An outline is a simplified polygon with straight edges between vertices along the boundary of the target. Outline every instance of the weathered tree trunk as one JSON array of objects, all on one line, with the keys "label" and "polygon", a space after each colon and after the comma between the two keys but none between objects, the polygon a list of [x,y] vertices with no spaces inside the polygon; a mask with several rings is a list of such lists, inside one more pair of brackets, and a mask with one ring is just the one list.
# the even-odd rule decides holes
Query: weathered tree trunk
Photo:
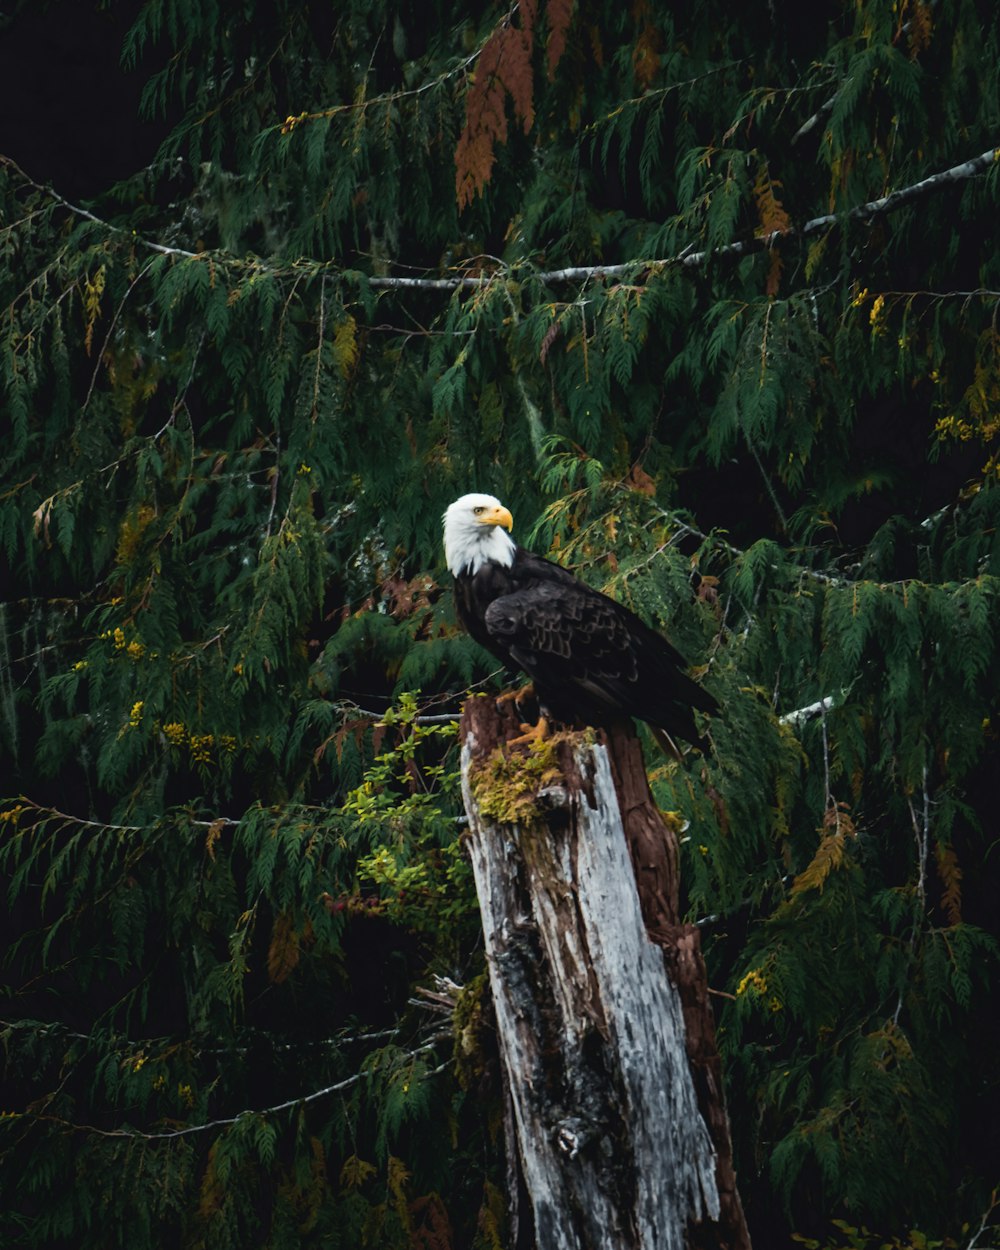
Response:
[{"label": "weathered tree trunk", "polygon": [[517,730],[515,712],[483,697],[468,700],[463,721],[462,779],[470,830],[469,846],[479,898],[507,1093],[510,1188],[516,1250],[681,1250],[693,1246],[750,1250],[734,1182],[728,1131],[697,931],[677,924],[677,846],[650,797],[638,742],[627,730],[606,735],[566,734],[529,753],[499,749]]}]

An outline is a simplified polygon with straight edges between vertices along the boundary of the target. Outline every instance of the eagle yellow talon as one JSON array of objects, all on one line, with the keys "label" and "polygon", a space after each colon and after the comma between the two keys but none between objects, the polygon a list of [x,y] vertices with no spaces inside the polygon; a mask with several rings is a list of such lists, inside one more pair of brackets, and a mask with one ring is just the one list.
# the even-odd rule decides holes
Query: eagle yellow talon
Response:
[{"label": "eagle yellow talon", "polygon": [[549,736],[550,730],[547,718],[541,715],[536,724],[532,726],[525,724],[521,724],[522,734],[507,741],[509,746],[530,745],[534,743],[543,741]]},{"label": "eagle yellow talon", "polygon": [[534,683],[529,683],[523,686],[505,691],[496,697],[496,702],[498,705],[513,701],[518,702],[525,698],[535,698]]}]

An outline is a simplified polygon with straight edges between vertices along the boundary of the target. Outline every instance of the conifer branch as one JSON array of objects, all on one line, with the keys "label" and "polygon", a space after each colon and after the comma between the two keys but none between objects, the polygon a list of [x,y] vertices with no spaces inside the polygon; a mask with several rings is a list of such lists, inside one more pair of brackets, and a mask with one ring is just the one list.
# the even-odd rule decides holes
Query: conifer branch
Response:
[{"label": "conifer branch", "polygon": [[83,207],[74,204],[58,193],[53,187],[40,184],[33,179],[10,157],[0,153],[0,163],[15,172],[25,183],[74,215],[89,221],[114,234],[130,238],[140,246],[163,255],[180,257],[190,259],[206,255],[206,252],[197,253],[160,244],[106,221]]},{"label": "conifer branch", "polygon": [[[400,1031],[399,1027],[367,1033],[360,1033],[287,1043],[274,1044],[269,1048],[275,1052],[299,1052],[305,1049],[336,1049],[360,1042],[368,1043],[397,1037]],[[14,1031],[29,1032],[36,1037],[50,1036],[61,1039],[70,1039],[91,1043],[95,1040],[94,1035],[69,1029],[60,1022],[30,1019],[14,1020],[0,1019],[0,1029]],[[193,1049],[196,1057],[217,1055],[248,1054],[251,1048],[247,1046],[221,1046],[209,1048],[199,1047]],[[134,1054],[137,1048],[145,1048],[154,1044],[167,1045],[170,1040],[164,1037],[150,1038],[121,1038],[122,1042]]]},{"label": "conifer branch", "polygon": [[937,291],[925,289],[903,290],[886,290],[877,292],[887,300],[899,301],[904,300],[909,301],[919,297],[930,300],[963,299],[967,301],[978,297],[996,299],[1000,299],[1000,290],[987,288],[976,288],[967,290]]},{"label": "conifer branch", "polygon": [[[17,798],[16,803],[26,809],[37,814],[41,821],[58,820],[68,825],[88,827],[105,832],[130,833],[140,833],[152,828],[153,824],[139,826],[101,822],[63,812],[51,806],[43,806],[22,795]],[[193,819],[188,822],[191,826],[209,828],[221,825],[236,827],[242,822],[238,819],[222,816],[218,816],[211,819]]]},{"label": "conifer branch", "polygon": [[994,146],[974,158],[877,199],[854,207],[841,214],[829,214],[811,219],[800,228],[792,228],[698,252],[683,252],[671,258],[643,262],[636,261],[610,266],[575,267],[535,274],[536,280],[550,284],[568,281],[580,281],[595,277],[618,277],[634,274],[636,270],[674,267],[697,268],[715,259],[740,257],[832,229],[846,221],[868,221],[949,185],[970,179],[984,172],[996,162],[1000,153],[1000,146]]},{"label": "conifer branch", "polygon": [[[699,251],[690,251],[690,245],[672,257],[636,260],[612,265],[577,266],[528,274],[532,280],[547,286],[601,279],[628,277],[672,268],[697,269],[717,259],[739,258],[829,231],[846,222],[866,222],[951,185],[968,180],[985,172],[999,159],[1000,146],[995,146],[971,159],[874,200],[856,206],[840,214],[826,214],[809,220],[801,228],[792,228]],[[437,291],[477,290],[516,278],[521,270],[508,266],[488,275],[465,275],[450,277],[369,276],[365,280],[371,289]],[[26,183],[72,213],[159,254],[184,259],[204,259],[220,253],[207,250],[199,252],[163,245],[106,221],[30,178],[12,159],[0,154],[0,163],[14,170]],[[278,276],[302,271],[302,261],[291,266],[225,256],[226,262],[236,268],[248,268]],[[341,265],[316,261],[310,271],[325,274],[343,272]]]},{"label": "conifer branch", "polygon": [[113,333],[127,301],[136,287],[155,262],[155,258],[149,260],[140,270],[138,274],[131,280],[112,317],[100,350],[97,355],[87,392],[81,410],[81,415],[86,412],[90,402],[103,360]]},{"label": "conifer branch", "polygon": [[[492,37],[497,27],[493,27],[477,48],[457,65],[418,87],[395,92],[386,92],[370,99],[366,97],[312,112],[307,111],[287,117],[280,129],[282,134],[289,134],[300,125],[312,121],[329,119],[338,115],[363,110],[385,104],[392,104],[404,99],[413,98],[445,83],[469,69],[481,55],[486,45]],[[509,23],[520,6],[516,0],[497,25],[501,26]]]},{"label": "conifer branch", "polygon": [[[665,508],[654,505],[657,514],[667,520],[674,530],[672,537],[664,546],[670,546],[675,538],[687,536],[704,543],[709,543],[721,549],[737,560],[746,556],[746,550],[735,545],[716,533],[708,534],[698,528],[678,519],[676,515]],[[851,580],[834,573],[813,569],[800,565],[797,570],[798,578],[808,578],[825,585],[840,586],[851,584]]]},{"label": "conifer branch", "polygon": [[728,71],[741,68],[746,62],[743,58],[718,65],[688,79],[671,83],[664,87],[649,90],[639,96],[633,96],[620,101],[613,110],[586,127],[584,133],[588,135],[598,130],[600,126],[615,119],[628,106],[643,107],[657,101],[661,101],[674,92],[689,87],[697,85],[709,78]]},{"label": "conifer branch", "polygon": [[75,825],[87,827],[109,832],[123,832],[136,833],[141,832],[149,826],[136,826],[101,822],[67,814],[53,807],[44,807],[23,796],[19,796],[17,803],[25,808],[38,814],[41,820],[45,821],[56,819],[70,825]]},{"label": "conifer branch", "polygon": [[[461,713],[446,713],[448,714],[424,715],[418,715],[404,723],[411,724],[435,724],[452,723],[461,720]],[[351,710],[359,716],[370,719],[380,724],[384,724],[384,713],[354,705]]]},{"label": "conifer branch", "polygon": [[[19,1117],[56,1124],[73,1132],[82,1132],[106,1138],[123,1138],[150,1141],[170,1140],[232,1126],[245,1117],[256,1118],[275,1114],[311,1103],[355,1086],[370,1074],[360,1071],[337,1083],[265,1108],[257,1109],[244,1109],[235,1115],[177,1129],[152,1132],[132,1128],[103,1129],[93,1125],[75,1123],[56,1116],[46,1115]],[[403,1059],[410,1060],[434,1048],[445,1038],[450,1036],[450,1032],[437,1034],[427,1042],[404,1055]],[[422,1075],[420,1079],[425,1080],[444,1071],[452,1063],[449,1059]]]}]

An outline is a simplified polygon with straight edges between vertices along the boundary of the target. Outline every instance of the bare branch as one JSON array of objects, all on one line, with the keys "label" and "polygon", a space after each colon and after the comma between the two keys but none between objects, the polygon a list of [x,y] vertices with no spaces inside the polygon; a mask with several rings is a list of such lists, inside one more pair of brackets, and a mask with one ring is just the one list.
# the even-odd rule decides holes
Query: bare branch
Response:
[{"label": "bare branch", "polygon": [[818,701],[782,715],[779,719],[779,723],[789,725],[796,730],[808,721],[814,719],[818,716],[824,716],[835,704],[833,696],[826,696]]},{"label": "bare branch", "polygon": [[[989,1208],[983,1213],[979,1226],[973,1234],[964,1250],[1000,1250],[1000,1240],[994,1240],[992,1235],[996,1230],[992,1223],[992,1218],[1000,1202],[997,1189],[994,1189],[991,1195]],[[981,1238],[987,1231],[991,1232],[991,1241],[989,1245],[979,1243]]]},{"label": "bare branch", "polygon": [[792,137],[791,141],[793,145],[808,134],[832,111],[837,99],[838,91],[820,106],[818,110],[804,122]]},{"label": "bare branch", "polygon": [[[381,289],[409,289],[453,291],[457,289],[478,289],[488,285],[496,280],[496,274],[488,277],[476,276],[468,276],[457,278],[440,278],[436,279],[404,277],[374,277],[369,280],[369,285]],[[549,275],[537,275],[543,279]]]}]

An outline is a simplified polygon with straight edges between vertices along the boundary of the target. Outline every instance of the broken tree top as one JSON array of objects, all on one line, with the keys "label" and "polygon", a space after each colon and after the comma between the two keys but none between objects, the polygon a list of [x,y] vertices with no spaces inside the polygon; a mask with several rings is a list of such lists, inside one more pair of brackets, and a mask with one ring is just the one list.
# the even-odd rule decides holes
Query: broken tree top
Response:
[{"label": "broken tree top", "polygon": [[[508,1126],[509,1186],[517,1234],[511,1244],[558,1250],[682,1250],[689,1246],[749,1247],[733,1177],[728,1131],[696,929],[676,923],[676,839],[651,802],[638,741],[626,731],[564,733],[522,749],[506,744],[518,731],[515,710],[486,697],[468,700],[463,720],[462,779],[470,825],[469,846],[480,903],[502,1064],[512,1110]],[[528,1201],[518,1210],[517,1194],[523,1190]]]}]

